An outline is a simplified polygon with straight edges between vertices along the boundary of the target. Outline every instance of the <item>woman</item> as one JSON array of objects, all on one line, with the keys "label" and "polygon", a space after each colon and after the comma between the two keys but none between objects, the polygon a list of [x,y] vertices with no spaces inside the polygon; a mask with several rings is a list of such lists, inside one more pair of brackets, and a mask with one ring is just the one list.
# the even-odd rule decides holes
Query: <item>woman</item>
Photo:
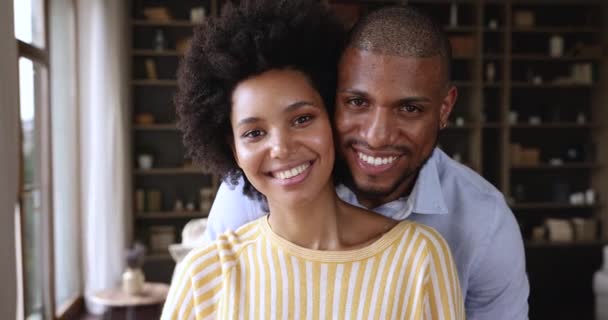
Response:
[{"label": "woman", "polygon": [[424,318],[462,319],[464,315],[457,274],[445,241],[432,229],[410,222],[398,222],[342,202],[336,195],[332,178],[334,151],[330,118],[335,90],[335,73],[343,32],[330,13],[316,1],[299,0],[279,1],[241,1],[239,8],[227,7],[221,16],[198,29],[179,75],[180,91],[177,97],[178,113],[185,143],[194,160],[233,182],[242,177],[245,181],[247,195],[266,200],[269,214],[219,238],[214,243],[192,251],[177,268],[162,319],[251,318],[279,318],[286,319],[315,318],[411,319]]}]

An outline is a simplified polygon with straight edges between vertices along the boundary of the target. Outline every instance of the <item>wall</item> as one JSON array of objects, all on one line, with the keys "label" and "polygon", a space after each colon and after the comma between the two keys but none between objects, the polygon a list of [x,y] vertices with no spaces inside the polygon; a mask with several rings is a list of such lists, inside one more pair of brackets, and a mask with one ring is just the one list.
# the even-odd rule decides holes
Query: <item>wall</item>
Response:
[{"label": "wall", "polygon": [[[0,35],[0,158],[0,281],[0,307],[3,319],[16,319],[17,301],[17,283],[15,245],[15,221],[14,206],[16,202],[18,193],[18,151],[19,124],[18,101],[18,88],[17,47],[13,32],[2,31]],[[0,30],[14,30],[13,23],[13,1],[0,1]]]}]

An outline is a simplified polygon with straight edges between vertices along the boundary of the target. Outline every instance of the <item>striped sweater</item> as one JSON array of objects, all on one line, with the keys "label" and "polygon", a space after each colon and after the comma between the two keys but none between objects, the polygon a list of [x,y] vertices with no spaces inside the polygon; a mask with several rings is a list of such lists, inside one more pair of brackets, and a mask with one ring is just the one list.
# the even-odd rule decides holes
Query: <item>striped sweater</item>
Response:
[{"label": "striped sweater", "polygon": [[293,244],[273,233],[267,221],[267,216],[245,225],[234,232],[228,232],[206,247],[193,250],[177,267],[168,297],[163,310],[162,319],[389,319],[464,319],[464,308],[456,270],[448,246],[442,237],[431,228],[407,221],[401,222],[368,247],[346,251],[322,251],[306,249]]}]

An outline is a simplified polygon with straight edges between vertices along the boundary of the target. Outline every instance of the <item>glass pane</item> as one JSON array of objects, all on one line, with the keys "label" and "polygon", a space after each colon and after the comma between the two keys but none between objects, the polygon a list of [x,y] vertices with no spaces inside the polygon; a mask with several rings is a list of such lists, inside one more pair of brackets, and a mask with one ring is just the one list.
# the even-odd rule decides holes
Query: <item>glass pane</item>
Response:
[{"label": "glass pane", "polygon": [[43,295],[45,291],[45,259],[43,254],[45,239],[44,241],[43,214],[42,195],[40,187],[42,162],[40,148],[40,121],[39,116],[41,108],[46,105],[45,89],[46,69],[26,58],[19,58],[20,110],[22,134],[22,158],[23,182],[21,210],[24,278],[24,303],[26,319],[42,319],[45,309]]},{"label": "glass pane", "polygon": [[41,48],[45,46],[44,37],[44,27],[45,23],[44,18],[44,0],[13,0],[15,25],[15,37],[21,41],[35,45]]},{"label": "glass pane", "polygon": [[29,189],[39,181],[37,169],[37,145],[35,101],[35,82],[36,76],[33,62],[25,58],[20,58],[19,62],[20,84],[20,111],[22,126],[22,136],[23,167],[24,188]]},{"label": "glass pane", "polygon": [[41,215],[40,196],[40,191],[35,189],[23,194],[22,213],[24,216],[23,232],[22,236],[24,255],[23,265],[24,269],[24,298],[25,315],[27,320],[43,319],[44,311],[43,295],[44,281],[43,258],[41,248],[43,230],[41,224],[42,219]]}]

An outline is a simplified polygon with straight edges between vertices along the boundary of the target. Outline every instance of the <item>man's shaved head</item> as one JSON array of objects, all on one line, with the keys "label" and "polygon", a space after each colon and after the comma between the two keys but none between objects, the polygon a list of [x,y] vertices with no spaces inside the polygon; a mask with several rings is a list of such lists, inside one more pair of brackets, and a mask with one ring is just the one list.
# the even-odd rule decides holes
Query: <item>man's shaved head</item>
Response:
[{"label": "man's shaved head", "polygon": [[358,21],[352,31],[347,46],[384,55],[392,55],[404,57],[418,57],[425,58],[439,55],[444,63],[446,79],[449,83],[451,70],[451,48],[448,40],[441,28],[432,18],[419,10],[410,6],[388,6],[372,12]]}]

